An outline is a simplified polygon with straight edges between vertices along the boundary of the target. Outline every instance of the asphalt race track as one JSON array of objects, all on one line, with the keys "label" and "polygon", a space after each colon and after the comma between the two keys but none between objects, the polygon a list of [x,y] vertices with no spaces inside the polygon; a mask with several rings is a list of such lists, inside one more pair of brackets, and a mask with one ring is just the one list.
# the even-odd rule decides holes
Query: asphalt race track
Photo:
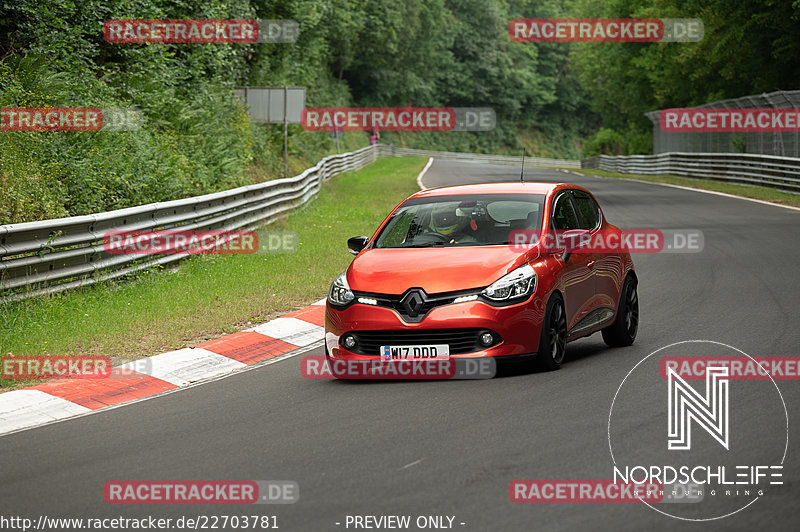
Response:
[{"label": "asphalt race track", "polygon": [[[732,517],[704,524],[675,521],[641,504],[513,504],[507,490],[512,479],[610,479],[611,465],[607,440],[608,408],[621,381],[639,360],[661,347],[683,340],[702,339],[726,343],[754,356],[800,356],[800,334],[797,306],[800,301],[800,211],[716,195],[632,181],[579,176],[528,167],[525,180],[568,181],[586,186],[596,195],[609,221],[624,228],[702,229],[706,248],[696,254],[637,254],[634,259],[638,271],[641,321],[637,341],[631,348],[607,349],[599,334],[569,344],[566,365],[557,372],[515,374],[486,381],[388,382],[350,383],[302,378],[299,356],[138,403],[10,435],[0,438],[0,515],[87,517],[276,514],[281,531],[344,530],[346,515],[453,515],[455,530],[549,530],[798,529],[800,490],[800,438],[793,429],[800,416],[800,381],[778,381],[788,410],[790,437],[782,487]],[[294,505],[218,506],[109,505],[102,499],[105,482],[125,479],[295,480],[300,486],[300,500]],[[424,178],[426,186],[519,179],[518,167],[435,161]],[[648,423],[644,412],[641,419],[630,419],[631,432]],[[747,414],[758,424],[760,406],[753,404]],[[775,436],[764,426],[762,438]]]}]

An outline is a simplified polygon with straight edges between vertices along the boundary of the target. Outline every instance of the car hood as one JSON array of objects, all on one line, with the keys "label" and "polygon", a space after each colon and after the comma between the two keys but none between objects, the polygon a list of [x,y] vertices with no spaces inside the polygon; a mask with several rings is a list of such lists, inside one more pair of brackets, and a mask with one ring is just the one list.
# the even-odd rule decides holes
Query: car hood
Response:
[{"label": "car hood", "polygon": [[347,279],[351,289],[356,291],[400,295],[410,288],[419,287],[429,294],[486,287],[510,271],[535,258],[536,254],[524,253],[504,245],[500,246],[487,246],[412,248],[365,249],[355,258],[348,270]]}]

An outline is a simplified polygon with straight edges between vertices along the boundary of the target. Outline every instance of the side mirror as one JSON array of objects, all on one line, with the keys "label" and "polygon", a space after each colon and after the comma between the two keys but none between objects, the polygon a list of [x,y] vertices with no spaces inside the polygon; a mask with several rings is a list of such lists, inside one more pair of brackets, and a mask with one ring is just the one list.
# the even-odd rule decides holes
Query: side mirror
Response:
[{"label": "side mirror", "polygon": [[572,253],[570,249],[563,245],[563,243],[558,243],[547,247],[547,253],[551,254],[560,255],[562,260],[567,264]]},{"label": "side mirror", "polygon": [[365,236],[360,236],[356,237],[348,238],[347,245],[348,249],[351,254],[356,255],[368,244],[369,238]]},{"label": "side mirror", "polygon": [[590,231],[582,229],[575,229],[571,230],[558,231],[554,234],[550,233],[547,238],[547,252],[553,254],[560,254],[563,261],[567,264],[572,253],[585,245],[584,239],[589,235]]}]

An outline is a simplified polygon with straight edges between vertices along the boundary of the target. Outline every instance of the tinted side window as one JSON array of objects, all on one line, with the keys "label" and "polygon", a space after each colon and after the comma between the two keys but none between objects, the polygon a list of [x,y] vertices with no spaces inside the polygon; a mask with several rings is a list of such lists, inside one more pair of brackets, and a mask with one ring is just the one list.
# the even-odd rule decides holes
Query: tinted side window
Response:
[{"label": "tinted side window", "polygon": [[592,229],[596,228],[599,222],[599,208],[596,203],[590,195],[581,191],[574,191],[574,202],[581,219],[581,229]]},{"label": "tinted side window", "polygon": [[576,229],[580,228],[579,223],[568,193],[561,193],[555,200],[552,219],[555,229],[562,230]]}]

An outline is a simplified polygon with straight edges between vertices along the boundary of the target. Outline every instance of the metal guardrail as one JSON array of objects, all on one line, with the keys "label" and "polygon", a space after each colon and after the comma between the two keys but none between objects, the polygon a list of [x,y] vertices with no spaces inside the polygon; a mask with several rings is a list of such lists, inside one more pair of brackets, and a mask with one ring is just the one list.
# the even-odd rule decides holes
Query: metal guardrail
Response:
[{"label": "metal guardrail", "polygon": [[280,179],[206,195],[140,206],[96,214],[0,226],[0,302],[15,301],[120,277],[146,268],[170,263],[185,258],[187,253],[148,257],[125,254],[108,254],[103,247],[103,236],[108,231],[163,230],[170,229],[193,230],[230,230],[268,223],[296,208],[303,206],[319,192],[322,183],[338,173],[358,169],[378,158],[378,147],[371,146],[356,151],[327,157],[295,177]]},{"label": "metal guardrail", "polygon": [[[97,214],[0,226],[0,302],[10,302],[69,289],[123,276],[144,269],[177,261],[187,257],[188,253],[141,257],[136,255],[106,253],[103,246],[103,235],[109,231],[163,230],[229,230],[262,225],[305,205],[319,192],[322,183],[339,173],[358,169],[380,157],[397,156],[424,156],[442,159],[500,164],[521,165],[521,157],[420,150],[377,145],[351,152],[327,157],[295,177],[275,180],[197,197],[150,204]],[[800,193],[800,159],[765,155],[712,153],[667,153],[649,156],[599,156],[579,161],[526,157],[526,167],[597,168],[610,171],[651,175],[669,174],[767,186]]]},{"label": "metal guardrail", "polygon": [[735,183],[765,186],[791,192],[800,192],[800,158],[753,154],[709,153],[690,153],[673,152],[653,155],[613,156],[600,155],[581,161],[581,168],[595,168],[613,172],[648,175],[673,175],[709,179]]},{"label": "metal guardrail", "polygon": [[[420,156],[433,157],[439,159],[465,161],[488,164],[506,164],[520,166],[522,161],[521,156],[509,156],[482,154],[425,150],[402,148],[392,146],[380,145],[380,156]],[[525,167],[580,168],[582,167],[580,161],[574,160],[552,159],[547,158],[525,157]]]}]

